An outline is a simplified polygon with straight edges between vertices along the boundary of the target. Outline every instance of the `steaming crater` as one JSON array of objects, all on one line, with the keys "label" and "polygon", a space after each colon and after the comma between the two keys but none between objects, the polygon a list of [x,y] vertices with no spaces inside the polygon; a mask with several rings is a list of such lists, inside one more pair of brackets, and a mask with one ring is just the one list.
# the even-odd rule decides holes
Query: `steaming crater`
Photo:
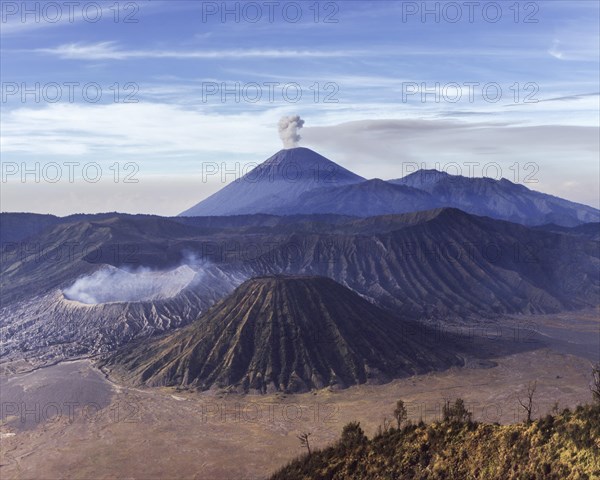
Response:
[{"label": "steaming crater", "polygon": [[174,297],[193,281],[198,273],[187,265],[183,265],[169,271],[154,271],[144,268],[129,271],[107,265],[90,275],[77,279],[73,285],[62,291],[65,299],[91,305],[104,303],[127,302],[138,302],[165,299]]}]

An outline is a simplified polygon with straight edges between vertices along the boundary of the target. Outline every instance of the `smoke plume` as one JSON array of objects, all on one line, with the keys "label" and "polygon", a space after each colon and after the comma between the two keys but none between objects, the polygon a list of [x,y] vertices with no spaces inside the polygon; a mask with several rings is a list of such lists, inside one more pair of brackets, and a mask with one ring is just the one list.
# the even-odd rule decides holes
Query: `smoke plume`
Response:
[{"label": "smoke plume", "polygon": [[298,142],[301,138],[297,131],[302,128],[304,124],[304,120],[301,119],[299,115],[293,115],[291,116],[286,116],[281,118],[278,125],[279,134],[285,149],[296,147]]},{"label": "smoke plume", "polygon": [[87,276],[81,277],[63,291],[65,298],[87,304],[96,304],[116,302],[136,302],[157,300],[169,298],[175,296],[184,289],[200,281],[204,275],[204,270],[208,263],[199,260],[192,254],[184,252],[184,256],[178,267],[170,270],[155,270],[145,267],[141,267],[133,269],[123,267],[119,268],[110,265],[106,265]]}]

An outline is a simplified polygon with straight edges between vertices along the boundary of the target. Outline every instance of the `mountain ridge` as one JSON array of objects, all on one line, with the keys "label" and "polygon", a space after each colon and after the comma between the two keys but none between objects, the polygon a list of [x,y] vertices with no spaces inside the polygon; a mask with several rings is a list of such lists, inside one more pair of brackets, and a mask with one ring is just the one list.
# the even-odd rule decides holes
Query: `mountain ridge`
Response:
[{"label": "mountain ridge", "polygon": [[[193,312],[202,312],[248,279],[259,275],[306,275],[327,276],[380,306],[411,320],[476,321],[484,317],[493,321],[503,314],[553,313],[597,306],[600,290],[597,280],[600,256],[594,231],[598,231],[598,224],[551,231],[469,214],[456,209],[442,208],[407,214],[362,218],[333,215],[300,216],[180,217],[167,218],[147,216],[110,215],[119,219],[94,215],[61,223],[30,238],[22,250],[7,250],[2,255],[0,326],[2,356],[39,355],[51,359],[68,358],[74,352],[98,353],[127,341],[194,321]],[[87,282],[98,278],[97,271],[109,265],[133,274],[147,270],[164,273],[188,262],[199,274],[194,284],[174,297],[161,301],[86,305],[82,308],[65,301],[63,290],[71,288],[81,277]],[[27,246],[43,245],[41,254]],[[123,275],[137,282],[135,276]]]},{"label": "mountain ridge", "polygon": [[504,178],[498,180],[488,177],[474,178],[428,169],[419,170],[402,178],[389,180],[373,179],[366,180],[308,148],[297,147],[278,152],[246,174],[184,212],[179,216],[201,216],[255,214],[294,215],[305,214],[335,214],[363,217],[391,214],[398,214],[441,207],[454,207],[470,213],[528,225],[541,225],[551,223],[567,227],[600,221],[600,209],[533,190]]},{"label": "mountain ridge", "polygon": [[532,190],[521,184],[514,183],[505,178],[497,179],[485,177],[467,177],[460,175],[453,175],[435,170],[419,170],[402,178],[388,181],[391,183],[410,186],[428,192],[442,205],[457,208],[478,215],[486,216],[528,225],[541,225],[551,223],[569,227],[580,224],[600,221],[600,210],[587,205],[571,201],[552,195]]}]

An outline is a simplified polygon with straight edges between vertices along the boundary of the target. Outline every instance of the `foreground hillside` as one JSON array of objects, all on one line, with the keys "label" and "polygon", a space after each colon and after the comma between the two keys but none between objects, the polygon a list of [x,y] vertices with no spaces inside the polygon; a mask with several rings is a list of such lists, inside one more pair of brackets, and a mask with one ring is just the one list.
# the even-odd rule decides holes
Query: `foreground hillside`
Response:
[{"label": "foreground hillside", "polygon": [[600,478],[600,405],[579,407],[574,411],[566,410],[554,416],[549,415],[530,424],[503,425],[451,420],[429,424],[407,425],[401,429],[391,428],[369,440],[357,423],[348,424],[344,429],[341,439],[332,446],[297,459],[272,476],[272,480],[317,479],[472,479],[498,480],[525,479],[556,480]]}]

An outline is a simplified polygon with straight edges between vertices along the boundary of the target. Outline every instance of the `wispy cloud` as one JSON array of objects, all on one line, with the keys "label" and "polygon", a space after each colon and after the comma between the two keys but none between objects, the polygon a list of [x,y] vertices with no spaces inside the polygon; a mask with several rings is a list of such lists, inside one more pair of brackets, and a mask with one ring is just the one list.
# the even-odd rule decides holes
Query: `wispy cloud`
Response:
[{"label": "wispy cloud", "polygon": [[[518,183],[535,171],[533,178],[538,183],[527,183],[528,187],[591,205],[598,205],[599,182],[597,173],[598,165],[599,138],[595,127],[552,125],[531,126],[503,121],[464,121],[444,119],[426,120],[414,118],[410,119],[388,119],[347,122],[324,127],[306,127],[303,131],[303,142],[361,175],[368,177],[390,178],[404,176],[408,167],[434,168],[443,169],[452,165],[453,172],[459,167],[465,173],[472,167],[477,177],[488,164],[493,177],[499,172],[504,177]],[[564,169],[566,159],[577,159],[577,168]]]},{"label": "wispy cloud", "polygon": [[[49,154],[76,155],[98,155],[107,158],[143,157],[155,162],[152,166],[159,171],[168,171],[169,167],[164,163],[164,159],[180,156],[193,156],[210,155],[220,151],[231,155],[262,154],[278,147],[277,122],[287,109],[275,109],[262,113],[212,113],[207,107],[191,108],[176,105],[140,102],[136,104],[113,104],[101,105],[79,104],[54,104],[43,108],[23,107],[3,113],[0,130],[3,159],[10,160],[10,154],[29,154],[40,158]],[[236,139],[232,143],[233,132]]]},{"label": "wispy cloud", "polygon": [[548,51],[549,54],[555,58],[561,60],[564,58],[564,54],[560,49],[560,42],[556,39],[553,43],[553,44],[549,50]]},{"label": "wispy cloud", "polygon": [[57,56],[62,59],[91,61],[104,60],[156,59],[233,59],[256,58],[275,59],[288,58],[292,59],[329,58],[347,58],[362,57],[366,58],[413,57],[427,56],[436,57],[460,56],[469,57],[502,57],[541,58],[544,54],[537,49],[526,50],[521,48],[517,49],[512,48],[502,49],[495,48],[475,49],[471,48],[467,49],[412,48],[402,48],[384,45],[373,46],[369,49],[321,49],[299,48],[263,48],[229,49],[193,49],[189,50],[167,49],[147,49],[143,50],[123,49],[114,41],[104,41],[95,43],[87,43],[79,42],[60,45],[56,47],[32,49],[27,52]]},{"label": "wispy cloud", "polygon": [[[3,113],[1,129],[3,160],[17,162],[23,155],[52,162],[54,155],[94,159],[101,158],[143,161],[144,172],[183,173],[197,171],[200,165],[193,166],[195,160],[260,161],[279,148],[276,130],[276,122],[282,115],[292,113],[289,105],[263,111],[243,112],[238,111],[216,112],[206,106],[194,108],[164,104],[141,103],[100,105],[56,104],[41,109],[23,107]],[[394,119],[395,105],[331,105],[326,112],[322,105],[317,109],[300,111],[307,119],[305,145],[319,149],[363,175],[386,177],[402,176],[397,167],[398,161],[495,161],[501,164],[535,161],[554,172],[546,178],[565,179],[557,173],[563,167],[565,158],[577,158],[578,174],[584,178],[596,178],[598,146],[597,127],[572,125],[533,125],[503,116],[493,120],[477,115],[478,110],[470,110],[462,122],[436,118],[424,120],[422,115],[413,114],[413,118]],[[597,192],[597,185],[591,183],[585,192]],[[547,108],[560,106],[564,102],[547,102]],[[551,111],[544,111],[544,119],[553,119]],[[377,117],[388,120],[359,120]],[[463,111],[459,109],[453,113],[459,117]],[[578,199],[591,203],[587,196]],[[341,123],[346,120],[356,120],[351,123]],[[436,109],[431,115],[440,115]]]},{"label": "wispy cloud", "polygon": [[540,99],[539,102],[553,102],[558,101],[562,102],[569,101],[573,101],[585,99],[589,97],[600,97],[600,92],[592,92],[594,93],[589,93],[577,94],[562,96],[551,98],[544,99]]},{"label": "wispy cloud", "polygon": [[115,41],[106,41],[92,44],[74,43],[61,45],[53,48],[47,48],[35,49],[34,52],[55,55],[62,59],[83,60],[125,60],[137,58],[148,59],[170,58],[175,59],[208,59],[231,58],[324,58],[349,57],[368,54],[368,51],[348,50],[321,50],[299,49],[231,49],[209,50],[124,50],[119,48]]}]

